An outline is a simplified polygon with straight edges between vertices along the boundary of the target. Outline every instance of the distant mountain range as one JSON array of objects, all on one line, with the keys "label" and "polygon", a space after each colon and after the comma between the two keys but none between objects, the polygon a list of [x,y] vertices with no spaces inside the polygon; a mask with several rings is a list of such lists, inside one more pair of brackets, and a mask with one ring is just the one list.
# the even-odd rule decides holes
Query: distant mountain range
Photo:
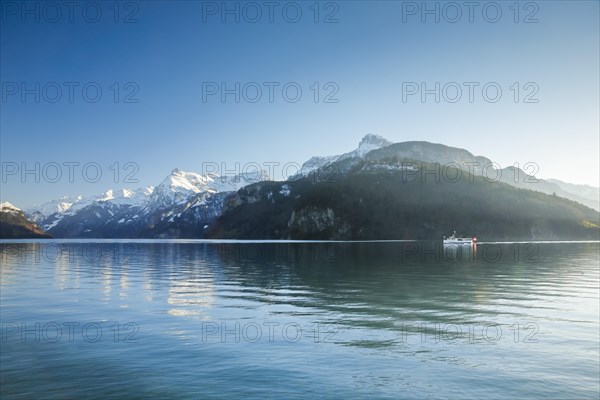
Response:
[{"label": "distant mountain range", "polygon": [[204,175],[174,169],[158,186],[135,190],[108,191],[101,195],[90,198],[78,197],[72,198],[66,197],[31,208],[26,213],[32,221],[37,223],[47,232],[54,237],[67,238],[170,238],[174,237],[189,238],[204,237],[204,231],[220,214],[224,198],[250,183],[270,179],[265,173],[250,173],[227,177],[223,177],[212,174]]},{"label": "distant mountain range", "polygon": [[567,183],[556,179],[548,179],[547,182],[559,186],[561,190],[557,194],[561,195],[572,200],[577,201],[599,211],[600,211],[600,192],[599,188],[588,185],[574,184]]},{"label": "distant mountain range", "polygon": [[[275,238],[364,239],[433,238],[462,227],[465,233],[473,234],[477,231],[490,237],[555,238],[597,238],[600,206],[597,187],[570,184],[556,180],[538,180],[513,167],[496,170],[489,159],[474,155],[463,149],[421,141],[394,143],[370,133],[364,137],[355,150],[339,155],[313,157],[304,163],[298,174],[282,182],[272,182],[265,172],[232,176],[203,175],[174,169],[158,186],[131,190],[109,191],[94,197],[66,197],[30,208],[22,216],[29,224],[3,216],[8,211],[1,210],[3,232],[13,232],[13,222],[22,227],[30,226],[32,235],[45,233],[58,238]],[[503,223],[496,214],[504,212]],[[497,204],[500,198],[510,203]]]}]

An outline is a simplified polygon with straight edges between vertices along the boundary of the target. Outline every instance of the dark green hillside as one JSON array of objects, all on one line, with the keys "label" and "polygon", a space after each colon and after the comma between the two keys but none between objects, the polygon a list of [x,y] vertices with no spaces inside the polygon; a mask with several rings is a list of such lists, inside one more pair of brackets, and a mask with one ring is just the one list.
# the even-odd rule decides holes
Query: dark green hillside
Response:
[{"label": "dark green hillside", "polygon": [[[455,183],[441,178],[437,183],[434,176],[428,174],[424,180],[419,171],[402,171],[400,159],[389,159],[382,161],[360,161],[346,174],[338,174],[328,181],[317,181],[307,178],[292,182],[261,182],[244,188],[226,202],[224,211],[207,236],[215,238],[262,239],[334,239],[357,240],[394,239],[439,239],[455,230],[460,234],[476,236],[481,240],[517,240],[600,239],[600,214],[592,209],[566,199],[529,190],[516,188],[503,183],[486,181],[481,177],[469,175],[464,171]],[[433,170],[435,166],[419,163],[419,167]],[[455,177],[455,170],[448,170],[447,176]],[[288,185],[290,193],[282,189],[283,185]]]}]

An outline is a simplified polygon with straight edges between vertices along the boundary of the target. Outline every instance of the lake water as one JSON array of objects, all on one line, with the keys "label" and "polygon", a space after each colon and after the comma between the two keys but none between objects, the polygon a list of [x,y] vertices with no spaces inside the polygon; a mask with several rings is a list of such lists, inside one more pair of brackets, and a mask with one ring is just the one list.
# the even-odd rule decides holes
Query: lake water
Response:
[{"label": "lake water", "polygon": [[391,399],[468,398],[598,399],[599,393],[599,243],[480,243],[475,250],[442,247],[436,242],[342,243],[225,243],[149,241],[127,242],[49,242],[1,243],[1,399],[81,398],[258,398],[263,399],[306,398],[387,398]]}]

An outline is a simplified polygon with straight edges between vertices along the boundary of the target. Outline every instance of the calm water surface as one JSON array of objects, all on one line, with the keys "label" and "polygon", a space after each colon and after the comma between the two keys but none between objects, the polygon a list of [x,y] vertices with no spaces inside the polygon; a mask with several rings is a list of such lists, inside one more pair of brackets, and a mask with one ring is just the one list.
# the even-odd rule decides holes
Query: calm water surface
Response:
[{"label": "calm water surface", "polygon": [[84,242],[59,242],[1,243],[0,295],[1,309],[0,392],[2,399],[81,398],[302,398],[387,398],[391,399],[478,398],[598,399],[599,393],[599,243],[478,244],[476,251],[441,248],[435,243],[314,243]]}]

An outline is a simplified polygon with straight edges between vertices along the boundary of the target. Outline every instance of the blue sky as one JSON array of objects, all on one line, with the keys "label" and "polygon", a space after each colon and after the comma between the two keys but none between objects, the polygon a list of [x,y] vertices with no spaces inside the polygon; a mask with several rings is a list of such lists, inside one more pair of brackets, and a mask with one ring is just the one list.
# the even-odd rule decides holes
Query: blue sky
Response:
[{"label": "blue sky", "polygon": [[[456,23],[446,22],[456,14],[445,3],[427,2],[441,11],[439,23],[430,14],[421,22],[422,2],[364,1],[319,2],[318,24],[314,22],[314,2],[278,2],[271,23],[261,1],[262,17],[252,24],[253,10],[242,3],[228,2],[228,8],[240,7],[240,23],[231,15],[222,15],[221,2],[179,1],[121,2],[117,16],[112,2],[98,1],[87,7],[83,16],[84,1],[74,11],[71,21],[68,8],[59,4],[61,17],[41,2],[27,2],[30,13],[22,16],[22,2],[2,2],[0,67],[2,86],[0,137],[2,162],[29,168],[54,162],[62,166],[63,177],[54,183],[44,177],[5,175],[0,198],[23,208],[64,195],[96,194],[111,188],[157,185],[174,168],[202,172],[202,163],[217,162],[235,170],[235,163],[301,163],[313,155],[337,154],[351,150],[366,133],[377,133],[392,141],[423,140],[465,148],[505,166],[534,162],[539,166],[538,177],[599,185],[599,1],[556,1],[521,2],[516,24],[513,2],[497,2],[503,15],[493,24],[495,8],[482,9],[488,2],[480,2],[469,23],[468,9],[461,5],[462,16]],[[254,82],[263,88],[262,97],[254,103],[228,95],[222,103],[219,94],[203,97],[203,82],[225,83],[228,88]],[[422,102],[419,94],[402,99],[405,82],[425,83],[430,88],[456,81],[464,91],[459,101],[451,104],[452,90],[436,104],[431,94]],[[97,163],[104,173],[98,182],[85,181],[78,166],[71,183],[64,162]],[[492,81],[503,90],[498,102],[486,101],[480,89]],[[295,104],[284,99],[281,88],[289,82],[302,89],[302,96]],[[135,183],[123,182],[126,162],[136,163]],[[22,98],[22,84],[34,92],[39,82],[39,103],[31,93]],[[276,82],[273,101],[269,103],[266,82]],[[477,82],[471,103],[464,82]],[[96,86],[103,90],[98,102],[91,102]],[[115,184],[113,164],[117,162],[121,172]],[[336,88],[335,103],[323,102]],[[534,90],[537,103],[523,102]],[[255,97],[254,86],[249,85],[246,98]],[[292,23],[296,9],[303,11],[298,22]],[[54,104],[56,84],[63,90]],[[72,103],[65,82],[74,88]],[[538,19],[538,23],[523,23],[527,17]],[[87,84],[89,98],[85,98],[81,89]],[[337,23],[322,22],[329,14]],[[320,93],[315,104],[315,81]],[[94,23],[96,7],[102,13]],[[516,86],[519,90],[518,102],[514,101]],[[276,168],[276,180],[283,172]]]}]

